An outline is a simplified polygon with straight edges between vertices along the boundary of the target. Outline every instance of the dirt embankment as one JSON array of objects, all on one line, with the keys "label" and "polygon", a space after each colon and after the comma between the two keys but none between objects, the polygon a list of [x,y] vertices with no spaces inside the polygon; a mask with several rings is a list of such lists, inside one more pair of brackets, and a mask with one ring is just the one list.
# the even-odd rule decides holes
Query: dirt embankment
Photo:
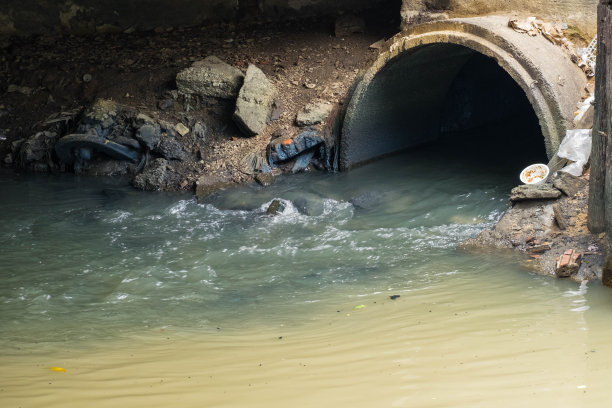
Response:
[{"label": "dirt embankment", "polygon": [[[114,118],[124,134],[115,135],[117,140],[137,133],[135,116],[143,113],[174,135],[181,148],[180,160],[170,155],[168,162],[168,178],[156,189],[191,190],[202,173],[216,175],[230,182],[240,183],[252,180],[252,175],[243,171],[244,159],[249,153],[264,153],[268,144],[275,137],[291,138],[303,131],[295,125],[296,113],[310,101],[318,99],[334,104],[341,104],[348,88],[359,71],[376,50],[368,46],[398,30],[398,22],[366,19],[363,32],[334,36],[334,19],[313,19],[280,24],[240,25],[227,24],[197,28],[159,29],[151,32],[82,36],[44,36],[9,41],[0,51],[0,158],[4,166],[24,167],[37,171],[74,171],[73,166],[60,163],[52,146],[62,136],[76,131],[84,115],[97,99],[112,101],[119,107]],[[176,74],[211,54],[245,73],[250,63],[261,69],[277,90],[278,108],[274,120],[256,137],[246,137],[231,119],[235,101],[189,99],[177,94]],[[77,167],[80,172],[96,174],[138,173],[145,164],[141,162],[121,167],[106,165]],[[42,130],[47,132],[24,148],[24,142]],[[146,165],[161,154],[159,150],[146,156]],[[190,131],[186,134],[175,131],[181,124]],[[90,156],[91,152],[82,151],[82,157]]]}]

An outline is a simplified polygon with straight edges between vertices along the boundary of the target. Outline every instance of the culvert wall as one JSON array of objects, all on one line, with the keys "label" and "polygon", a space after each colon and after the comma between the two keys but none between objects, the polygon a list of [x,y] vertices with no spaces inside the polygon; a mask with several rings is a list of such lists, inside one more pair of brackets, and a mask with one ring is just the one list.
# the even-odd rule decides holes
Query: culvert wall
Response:
[{"label": "culvert wall", "polygon": [[571,123],[576,104],[584,92],[586,77],[563,50],[541,36],[533,37],[518,33],[507,27],[507,18],[500,15],[442,21],[420,25],[389,40],[385,48],[371,64],[361,72],[348,95],[340,138],[340,168],[344,170],[383,156],[428,142],[435,141],[441,134],[447,97],[455,79],[467,62],[477,53],[495,61],[522,90],[537,117],[541,132],[539,139],[531,142],[545,145],[547,157],[552,158]]}]

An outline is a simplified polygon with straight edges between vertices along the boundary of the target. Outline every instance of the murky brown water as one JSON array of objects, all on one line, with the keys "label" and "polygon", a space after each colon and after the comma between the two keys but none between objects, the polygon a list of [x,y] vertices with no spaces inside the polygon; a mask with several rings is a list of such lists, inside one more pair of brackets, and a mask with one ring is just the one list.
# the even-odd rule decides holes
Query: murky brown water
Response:
[{"label": "murky brown water", "polygon": [[[400,157],[340,176],[298,176],[267,190],[248,189],[228,193],[203,206],[186,197],[144,194],[100,181],[8,176],[1,180],[3,221],[0,230],[0,407],[287,407],[608,407],[607,386],[612,377],[611,291],[594,282],[588,285],[530,275],[511,258],[496,254],[464,254],[454,249],[462,240],[493,224],[505,206],[505,193],[514,180],[465,168],[448,168],[448,162],[430,171],[427,179],[411,178],[411,166],[422,168],[423,162]],[[285,200],[287,209],[276,218],[265,217],[265,206],[274,196]],[[298,197],[310,199],[311,215],[298,212]],[[357,195],[373,191],[385,200],[353,200]],[[49,367],[62,367],[66,372],[51,371]]]}]

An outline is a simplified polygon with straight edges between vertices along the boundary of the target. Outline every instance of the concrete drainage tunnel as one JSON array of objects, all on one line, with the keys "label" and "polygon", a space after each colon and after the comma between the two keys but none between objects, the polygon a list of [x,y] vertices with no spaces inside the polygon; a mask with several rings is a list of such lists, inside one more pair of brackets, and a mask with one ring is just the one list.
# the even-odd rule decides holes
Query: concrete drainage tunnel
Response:
[{"label": "concrete drainage tunnel", "polygon": [[[585,81],[584,75],[554,45],[516,34],[495,18],[485,18],[422,25],[419,32],[399,35],[388,42],[388,51],[382,53],[358,78],[349,94],[340,140],[340,168],[345,170],[391,154],[417,148],[424,148],[440,154],[440,159],[452,158],[453,163],[488,168],[501,167],[517,174],[526,165],[538,162],[546,163],[553,158],[566,129],[570,128],[575,102],[579,100]],[[519,41],[525,41],[528,49]]]}]

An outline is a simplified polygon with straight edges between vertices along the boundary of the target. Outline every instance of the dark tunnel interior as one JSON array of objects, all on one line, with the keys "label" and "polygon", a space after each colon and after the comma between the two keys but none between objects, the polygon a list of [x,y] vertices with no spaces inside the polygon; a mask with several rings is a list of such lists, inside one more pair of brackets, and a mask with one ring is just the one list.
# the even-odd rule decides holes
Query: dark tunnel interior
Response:
[{"label": "dark tunnel interior", "polygon": [[421,47],[406,52],[390,62],[377,73],[361,101],[344,132],[341,166],[346,168],[397,152],[413,148],[432,148],[441,155],[464,157],[466,163],[477,161],[483,165],[510,167],[514,171],[534,162],[547,162],[544,138],[536,115],[524,91],[495,60],[463,46],[441,43]]}]

